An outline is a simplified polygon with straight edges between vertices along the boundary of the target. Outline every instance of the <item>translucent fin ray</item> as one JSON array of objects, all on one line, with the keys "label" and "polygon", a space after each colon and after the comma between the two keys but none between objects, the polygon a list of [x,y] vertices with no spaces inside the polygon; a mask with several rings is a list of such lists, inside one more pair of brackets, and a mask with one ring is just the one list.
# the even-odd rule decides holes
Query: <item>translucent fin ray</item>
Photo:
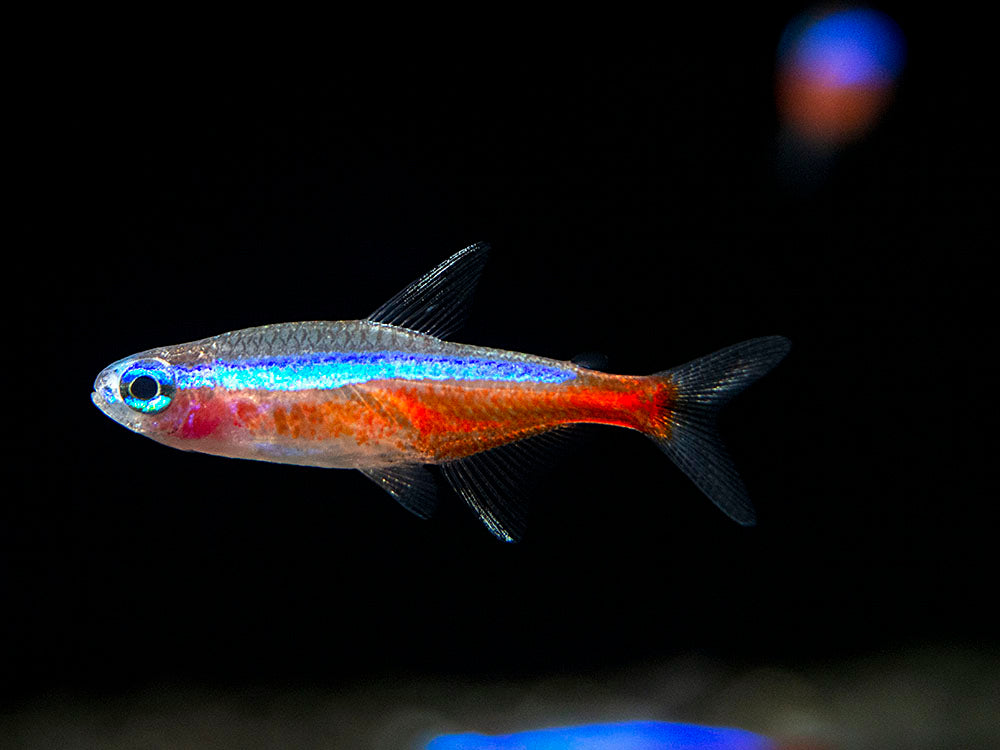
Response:
[{"label": "translucent fin ray", "polygon": [[784,337],[774,336],[745,341],[679,367],[654,375],[676,386],[677,393],[664,417],[664,434],[650,436],[682,471],[725,513],[742,525],[753,525],[756,521],[756,515],[743,482],[717,432],[716,423],[718,411],[735,396],[774,367],[790,350],[790,342]]},{"label": "translucent fin ray", "polygon": [[602,371],[606,370],[609,364],[609,360],[608,356],[600,352],[583,352],[573,357],[570,361],[574,364],[587,369]]},{"label": "translucent fin ray", "polygon": [[429,518],[437,508],[437,490],[433,476],[423,465],[411,464],[373,469],[360,469],[362,473],[391,495],[406,509],[421,518]]},{"label": "translucent fin ray", "polygon": [[370,321],[389,324],[417,331],[444,339],[456,331],[464,324],[473,292],[488,258],[490,245],[480,242],[469,246],[459,251],[391,298],[368,317]]},{"label": "translucent fin ray", "polygon": [[506,445],[441,465],[442,472],[452,487],[469,505],[493,534],[503,541],[516,542],[522,538],[525,530],[527,500],[532,484],[546,464],[546,459],[561,442],[558,438],[569,431],[564,428],[557,428]]}]

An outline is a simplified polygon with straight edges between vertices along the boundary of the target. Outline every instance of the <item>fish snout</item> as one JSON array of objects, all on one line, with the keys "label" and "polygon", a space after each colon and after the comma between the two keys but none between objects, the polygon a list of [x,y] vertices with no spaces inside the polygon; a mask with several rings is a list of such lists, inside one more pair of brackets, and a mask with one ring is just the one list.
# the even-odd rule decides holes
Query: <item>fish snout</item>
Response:
[{"label": "fish snout", "polygon": [[120,400],[118,394],[119,376],[114,367],[110,367],[103,370],[97,377],[94,383],[94,390],[91,396],[93,403],[100,408],[103,406],[108,406]]}]

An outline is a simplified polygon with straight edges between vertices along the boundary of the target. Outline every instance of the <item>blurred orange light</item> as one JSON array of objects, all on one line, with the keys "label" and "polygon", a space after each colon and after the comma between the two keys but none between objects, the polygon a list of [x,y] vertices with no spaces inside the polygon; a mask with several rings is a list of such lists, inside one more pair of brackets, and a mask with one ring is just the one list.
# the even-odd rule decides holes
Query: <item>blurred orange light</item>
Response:
[{"label": "blurred orange light", "polygon": [[902,67],[905,49],[902,33],[890,18],[872,9],[853,8],[799,17],[788,26],[779,49],[779,69],[777,87],[777,104],[782,121],[797,137],[817,146],[838,146],[857,139],[871,128],[890,101],[895,81]]}]

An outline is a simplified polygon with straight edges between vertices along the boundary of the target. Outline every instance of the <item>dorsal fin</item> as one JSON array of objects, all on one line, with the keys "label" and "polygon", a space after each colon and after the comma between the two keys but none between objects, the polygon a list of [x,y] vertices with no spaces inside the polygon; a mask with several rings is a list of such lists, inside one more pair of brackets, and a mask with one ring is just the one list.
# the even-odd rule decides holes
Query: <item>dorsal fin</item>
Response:
[{"label": "dorsal fin", "polygon": [[417,331],[443,339],[458,330],[465,320],[472,295],[488,257],[490,244],[479,242],[460,250],[394,296],[368,317],[369,321],[389,324]]}]

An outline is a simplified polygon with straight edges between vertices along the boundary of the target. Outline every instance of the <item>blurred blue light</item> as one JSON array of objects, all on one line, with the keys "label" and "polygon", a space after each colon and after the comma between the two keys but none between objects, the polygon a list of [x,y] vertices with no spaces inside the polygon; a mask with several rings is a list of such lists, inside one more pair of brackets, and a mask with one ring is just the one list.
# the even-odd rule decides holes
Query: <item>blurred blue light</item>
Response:
[{"label": "blurred blue light", "polygon": [[788,61],[799,73],[824,84],[836,86],[879,85],[890,84],[902,69],[905,57],[905,45],[902,32],[891,18],[873,9],[857,8],[834,12],[798,29],[799,33]]},{"label": "blurred blue light", "polygon": [[491,736],[476,734],[443,735],[434,739],[426,746],[426,750],[773,750],[774,745],[765,738],[743,730],[649,721],[628,722],[535,730],[502,736]]}]

